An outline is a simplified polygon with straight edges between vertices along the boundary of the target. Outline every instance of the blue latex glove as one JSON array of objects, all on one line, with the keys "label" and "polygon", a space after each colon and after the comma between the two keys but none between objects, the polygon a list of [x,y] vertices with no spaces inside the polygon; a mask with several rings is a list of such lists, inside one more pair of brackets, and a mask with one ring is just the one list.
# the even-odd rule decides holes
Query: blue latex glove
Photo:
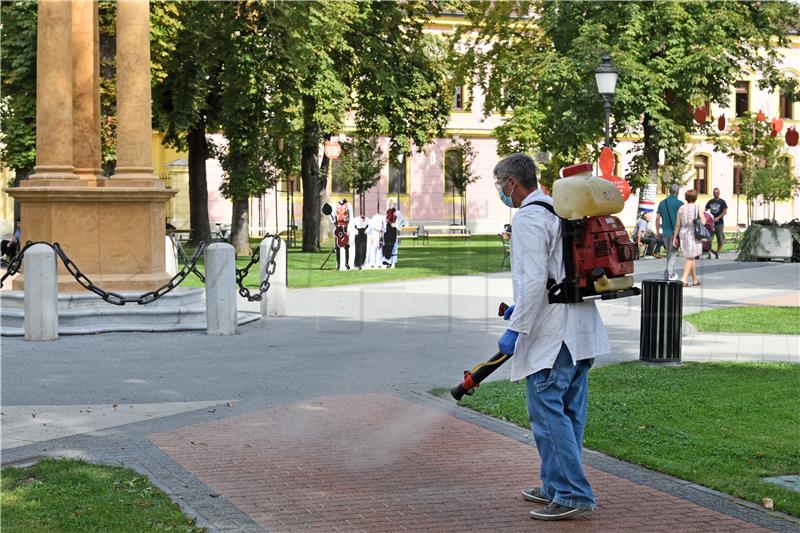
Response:
[{"label": "blue latex glove", "polygon": [[500,338],[498,342],[498,347],[500,352],[504,354],[511,355],[514,353],[515,345],[519,334],[518,332],[507,329],[504,333]]},{"label": "blue latex glove", "polygon": [[505,320],[509,320],[514,310],[515,306],[513,303],[512,305],[507,308],[503,315],[503,319]]}]

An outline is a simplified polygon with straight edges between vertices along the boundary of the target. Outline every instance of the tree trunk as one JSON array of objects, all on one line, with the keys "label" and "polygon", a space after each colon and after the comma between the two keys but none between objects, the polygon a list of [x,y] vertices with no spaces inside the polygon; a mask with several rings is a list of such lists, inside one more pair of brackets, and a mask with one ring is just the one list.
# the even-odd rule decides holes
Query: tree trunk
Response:
[{"label": "tree trunk", "polygon": [[312,97],[303,97],[304,111],[303,144],[301,154],[301,176],[303,183],[303,233],[302,252],[314,252],[319,250],[320,230],[320,181],[318,159],[319,142],[321,137],[320,129],[314,120],[314,116],[316,103]]},{"label": "tree trunk", "polygon": [[252,250],[249,243],[249,203],[247,199],[242,200],[233,200],[232,205],[233,203],[231,226],[230,242],[234,247],[236,257],[242,256],[247,257],[252,256]]},{"label": "tree trunk", "polygon": [[208,197],[206,167],[207,149],[204,124],[201,124],[188,132],[189,193],[191,242],[197,244],[201,241],[210,243],[210,228],[208,210]]},{"label": "tree trunk", "polygon": [[657,142],[658,140],[658,133],[650,123],[650,118],[648,114],[645,114],[643,120],[643,132],[644,152],[647,162],[648,174],[651,184],[658,184],[658,158],[659,150]]}]

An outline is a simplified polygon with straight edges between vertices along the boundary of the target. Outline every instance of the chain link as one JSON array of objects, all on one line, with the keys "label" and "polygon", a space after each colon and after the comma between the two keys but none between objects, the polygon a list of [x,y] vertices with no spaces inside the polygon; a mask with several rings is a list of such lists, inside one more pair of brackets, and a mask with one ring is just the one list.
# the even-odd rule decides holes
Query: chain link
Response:
[{"label": "chain link", "polygon": [[266,268],[264,280],[259,285],[258,292],[254,293],[251,290],[244,286],[243,282],[253,264],[259,261],[260,257],[260,246],[254,253],[247,265],[242,269],[237,269],[236,276],[237,285],[239,286],[238,294],[249,301],[262,301],[263,295],[270,289],[270,277],[275,273],[276,267],[276,257],[281,245],[281,241],[277,236],[272,236],[272,240],[270,244],[270,249],[269,260]]},{"label": "chain link", "polygon": [[[21,267],[24,254],[27,249],[36,244],[44,244],[51,247],[62,262],[69,273],[83,288],[95,294],[108,303],[120,306],[131,303],[146,305],[152,303],[171,291],[186,279],[189,274],[193,273],[205,284],[205,276],[197,269],[197,263],[205,247],[205,243],[201,242],[191,258],[187,257],[180,244],[175,241],[174,237],[170,235],[183,266],[164,286],[137,296],[124,296],[116,292],[104,290],[93,283],[87,275],[81,272],[77,265],[66,254],[58,243],[36,242],[28,241],[25,245],[10,262],[7,271],[0,279],[0,288],[7,278],[17,273]],[[236,281],[239,288],[238,294],[249,301],[261,301],[264,294],[270,289],[270,279],[276,270],[276,258],[281,246],[281,240],[273,235],[270,245],[269,259],[265,272],[264,280],[260,284],[256,293],[244,286],[244,280],[249,273],[250,268],[260,260],[260,246],[255,252],[248,263],[244,268],[236,270]]]},{"label": "chain link", "polygon": [[183,268],[172,277],[164,286],[138,296],[125,296],[112,291],[107,291],[95,285],[88,276],[81,272],[77,266],[66,254],[58,243],[36,242],[28,241],[23,249],[11,260],[8,270],[0,279],[0,288],[7,277],[18,272],[23,258],[24,252],[35,244],[44,244],[51,247],[62,262],[65,268],[82,287],[95,294],[108,303],[120,306],[130,303],[145,305],[153,302],[171,291],[176,287],[192,272],[196,272],[196,264],[205,247],[205,243],[201,242],[190,260],[184,262]]}]

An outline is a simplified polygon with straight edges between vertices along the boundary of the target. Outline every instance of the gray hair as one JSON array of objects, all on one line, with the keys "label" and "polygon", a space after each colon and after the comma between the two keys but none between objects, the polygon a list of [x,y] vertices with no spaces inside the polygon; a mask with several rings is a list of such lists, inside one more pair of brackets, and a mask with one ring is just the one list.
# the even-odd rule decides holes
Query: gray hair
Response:
[{"label": "gray hair", "polygon": [[669,189],[669,193],[672,195],[677,195],[679,192],[680,187],[678,184],[674,183],[670,185]]},{"label": "gray hair", "polygon": [[527,189],[536,188],[538,187],[535,162],[530,156],[522,153],[516,153],[508,156],[499,161],[494,168],[494,174],[495,180],[498,184],[502,184],[512,176],[516,177],[520,184]]}]

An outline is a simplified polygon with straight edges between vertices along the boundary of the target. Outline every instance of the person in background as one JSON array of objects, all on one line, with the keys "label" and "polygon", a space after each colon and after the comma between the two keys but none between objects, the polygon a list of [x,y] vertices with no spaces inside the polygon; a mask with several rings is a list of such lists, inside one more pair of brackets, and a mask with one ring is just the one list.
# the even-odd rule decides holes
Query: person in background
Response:
[{"label": "person in background", "polygon": [[0,255],[6,257],[7,262],[14,258],[17,254],[19,252],[21,239],[21,227],[19,219],[15,221],[14,230],[11,239],[0,241]]},{"label": "person in background", "polygon": [[652,214],[648,212],[641,212],[634,230],[635,242],[636,240],[637,245],[643,244],[647,247],[643,256],[653,256],[655,246],[658,240],[650,228],[650,221],[652,218]]},{"label": "person in background", "polygon": [[548,303],[548,279],[564,279],[561,219],[552,210],[552,199],[539,190],[533,158],[517,152],[499,161],[494,170],[495,185],[501,200],[508,208],[518,208],[512,219],[511,262],[514,303],[503,316],[509,321],[505,332],[498,341],[498,351],[512,356],[511,380],[527,382],[527,408],[532,431],[540,457],[540,483],[522,489],[523,500],[547,505],[533,510],[528,514],[536,520],[562,520],[595,508],[595,497],[584,470],[581,457],[582,441],[586,420],[588,396],[588,372],[597,356],[611,351],[605,326],[593,301],[572,304]]},{"label": "person in background", "polygon": [[677,244],[673,237],[675,233],[675,226],[678,210],[683,203],[677,197],[679,189],[678,184],[671,184],[669,188],[669,196],[660,202],[657,209],[656,222],[656,233],[662,237],[667,253],[666,264],[664,274],[664,279],[673,280],[678,279],[675,269]]},{"label": "person in background", "polygon": [[724,200],[720,198],[720,188],[714,188],[713,193],[713,198],[706,203],[705,209],[711,212],[714,222],[714,229],[713,234],[716,235],[717,247],[716,251],[712,248],[711,250],[715,255],[718,260],[721,251],[725,241],[724,230],[724,217],[727,212],[728,205]]},{"label": "person in background", "polygon": [[[699,217],[703,221],[702,215],[699,210],[696,204],[697,194],[696,190],[690,190],[685,193],[686,204],[682,205],[678,210],[678,215],[675,228],[674,243],[676,247],[679,239],[682,253],[686,259],[682,276],[683,287],[696,286],[702,285],[696,274],[696,258],[702,254],[702,242],[695,237],[694,221]],[[693,280],[690,286],[689,281],[690,276]]]}]

